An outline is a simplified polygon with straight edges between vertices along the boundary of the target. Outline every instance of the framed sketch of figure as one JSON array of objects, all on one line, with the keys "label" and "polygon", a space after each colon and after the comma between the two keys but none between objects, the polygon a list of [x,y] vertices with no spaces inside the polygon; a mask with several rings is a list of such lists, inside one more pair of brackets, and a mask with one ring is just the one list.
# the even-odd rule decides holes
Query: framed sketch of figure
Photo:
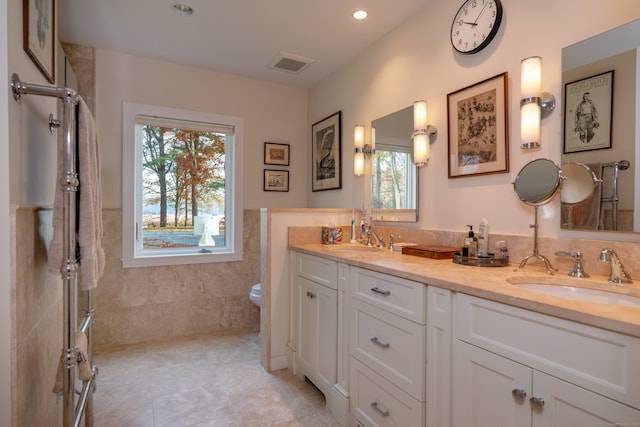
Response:
[{"label": "framed sketch of figure", "polygon": [[312,191],[318,191],[341,189],[341,112],[339,111],[312,125]]}]

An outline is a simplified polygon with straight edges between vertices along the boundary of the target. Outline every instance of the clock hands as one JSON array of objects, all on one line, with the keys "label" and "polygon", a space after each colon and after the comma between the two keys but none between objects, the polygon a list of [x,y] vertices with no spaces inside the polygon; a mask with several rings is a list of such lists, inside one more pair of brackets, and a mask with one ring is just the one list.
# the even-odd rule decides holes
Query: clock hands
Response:
[{"label": "clock hands", "polygon": [[478,25],[478,21],[481,16],[489,3],[488,1],[487,3],[485,3],[481,10],[473,22],[460,21],[461,24],[465,24],[470,25],[474,30]]},{"label": "clock hands", "polygon": [[485,3],[485,4],[480,12],[476,18],[474,22],[474,25],[477,25],[477,22],[480,17],[483,13],[486,7],[489,3],[490,2]]}]

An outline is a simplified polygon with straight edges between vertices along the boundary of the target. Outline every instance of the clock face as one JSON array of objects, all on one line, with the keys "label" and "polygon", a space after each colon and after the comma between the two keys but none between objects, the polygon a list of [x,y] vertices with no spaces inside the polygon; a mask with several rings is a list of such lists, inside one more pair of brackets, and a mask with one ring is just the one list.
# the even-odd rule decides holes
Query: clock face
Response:
[{"label": "clock face", "polygon": [[453,46],[459,53],[470,54],[478,52],[487,46],[495,36],[499,28],[502,17],[502,6],[500,0],[466,0],[458,11],[453,21],[451,28],[451,42]]}]

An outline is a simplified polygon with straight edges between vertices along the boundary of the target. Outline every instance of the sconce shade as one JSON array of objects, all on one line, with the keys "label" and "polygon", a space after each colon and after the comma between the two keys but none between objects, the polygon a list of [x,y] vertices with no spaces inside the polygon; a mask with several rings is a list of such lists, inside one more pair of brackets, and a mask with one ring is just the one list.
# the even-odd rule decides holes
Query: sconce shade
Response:
[{"label": "sconce shade", "polygon": [[413,139],[413,160],[417,167],[426,166],[430,157],[429,135],[425,132],[422,132],[414,134]]},{"label": "sconce shade", "polygon": [[365,167],[365,152],[364,135],[365,129],[363,125],[356,125],[354,128],[354,176],[363,176]]},{"label": "sconce shade", "polygon": [[428,124],[427,115],[427,101],[416,101],[413,106],[414,120],[414,130],[423,130],[427,128],[427,122]]},{"label": "sconce shade", "polygon": [[541,89],[542,63],[541,57],[537,56],[533,56],[523,59],[521,62],[521,99],[536,98],[540,96]]},{"label": "sconce shade", "polygon": [[536,103],[526,103],[521,108],[521,148],[535,148],[539,147],[540,136],[541,114],[540,106]]},{"label": "sconce shade", "polygon": [[376,137],[376,130],[373,126],[371,129],[371,147],[372,153],[374,153],[375,155]]},{"label": "sconce shade", "polygon": [[354,148],[357,150],[362,150],[364,147],[364,126],[362,125],[356,125],[354,128]]}]

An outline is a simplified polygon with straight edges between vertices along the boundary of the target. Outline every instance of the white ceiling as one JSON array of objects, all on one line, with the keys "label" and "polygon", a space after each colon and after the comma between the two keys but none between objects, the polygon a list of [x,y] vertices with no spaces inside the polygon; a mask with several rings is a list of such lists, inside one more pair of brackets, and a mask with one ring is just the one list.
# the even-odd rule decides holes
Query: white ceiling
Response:
[{"label": "white ceiling", "polygon": [[[296,86],[309,87],[327,76],[425,6],[430,0],[183,0],[195,10],[193,16],[183,17],[173,12],[171,5],[179,0],[58,0],[58,33],[61,41],[150,57]],[[273,69],[268,66],[280,51],[315,60],[300,75]],[[370,13],[365,21],[355,21],[351,13],[361,7]]]}]

